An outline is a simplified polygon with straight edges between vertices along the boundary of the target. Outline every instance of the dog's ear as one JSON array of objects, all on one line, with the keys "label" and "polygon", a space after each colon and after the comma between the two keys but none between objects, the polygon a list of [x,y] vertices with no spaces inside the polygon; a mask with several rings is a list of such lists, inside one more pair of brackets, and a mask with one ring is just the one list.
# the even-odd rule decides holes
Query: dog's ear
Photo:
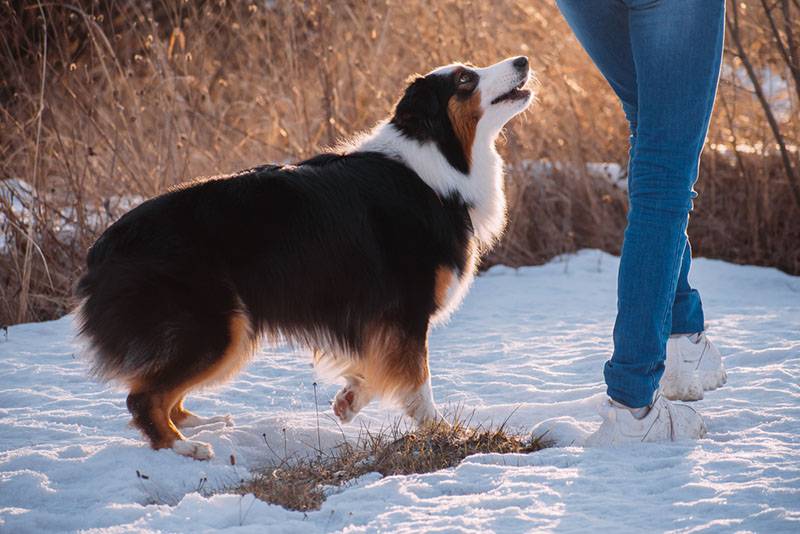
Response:
[{"label": "dog's ear", "polygon": [[392,121],[400,127],[418,125],[424,124],[431,120],[439,113],[440,105],[436,92],[430,81],[423,77],[417,77],[407,88],[403,96],[398,103],[395,110],[395,115]]}]

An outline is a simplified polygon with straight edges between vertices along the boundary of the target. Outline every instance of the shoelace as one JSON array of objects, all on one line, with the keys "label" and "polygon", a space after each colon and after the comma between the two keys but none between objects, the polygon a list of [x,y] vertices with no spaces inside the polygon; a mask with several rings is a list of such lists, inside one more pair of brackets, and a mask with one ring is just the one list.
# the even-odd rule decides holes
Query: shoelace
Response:
[{"label": "shoelace", "polygon": [[666,408],[669,417],[670,429],[670,441],[675,441],[675,431],[674,420],[675,422],[674,406],[669,402],[663,403]]},{"label": "shoelace", "polygon": [[[672,404],[668,402],[662,403],[666,409],[669,418],[670,430],[670,441],[675,441],[675,419],[674,408]],[[654,422],[642,438],[641,441],[644,442],[650,432],[655,426],[661,417],[662,413],[660,408],[654,421]],[[660,398],[660,392],[651,406],[655,407]]]},{"label": "shoelace", "polygon": [[708,339],[704,336],[702,337],[703,345],[703,349],[695,367],[695,370],[698,370],[704,356],[708,348],[709,344],[709,343]]}]

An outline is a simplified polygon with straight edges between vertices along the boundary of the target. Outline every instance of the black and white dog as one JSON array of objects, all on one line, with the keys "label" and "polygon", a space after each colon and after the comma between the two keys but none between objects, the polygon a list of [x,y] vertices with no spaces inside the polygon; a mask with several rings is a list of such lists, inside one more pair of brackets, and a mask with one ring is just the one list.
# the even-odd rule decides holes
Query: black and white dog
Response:
[{"label": "black and white dog", "polygon": [[87,341],[98,377],[121,381],[130,389],[127,404],[136,425],[156,448],[171,448],[181,454],[204,460],[213,456],[209,444],[186,440],[178,429],[211,421],[229,421],[229,417],[201,418],[184,409],[183,399],[190,390],[231,377],[249,358],[260,336],[307,346],[313,350],[315,364],[347,381],[334,399],[333,412],[346,423],[374,397],[394,399],[418,423],[439,417],[432,396],[427,354],[427,334],[431,324],[444,319],[457,306],[471,284],[478,256],[501,235],[505,220],[502,162],[493,145],[503,125],[530,105],[532,92],[524,88],[531,77],[527,58],[517,56],[482,69],[454,63],[412,80],[390,119],[348,145],[294,165],[266,166],[185,185],[141,204],[108,228],[87,254],[88,270],[78,283],[80,335]]}]

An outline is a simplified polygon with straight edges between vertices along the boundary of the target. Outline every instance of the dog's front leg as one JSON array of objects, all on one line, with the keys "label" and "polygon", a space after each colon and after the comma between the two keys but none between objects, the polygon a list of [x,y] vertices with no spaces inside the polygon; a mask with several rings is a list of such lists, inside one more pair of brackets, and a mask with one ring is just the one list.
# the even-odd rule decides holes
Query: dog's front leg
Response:
[{"label": "dog's front leg", "polygon": [[419,425],[428,422],[444,422],[444,419],[434,403],[431,384],[430,375],[418,389],[409,393],[405,398],[403,402],[403,407],[406,415],[415,420]]},{"label": "dog's front leg", "polygon": [[351,421],[359,411],[365,407],[372,399],[372,395],[366,386],[362,378],[354,376],[346,377],[347,383],[335,396],[333,402],[333,409],[334,413],[342,423],[347,423]]}]

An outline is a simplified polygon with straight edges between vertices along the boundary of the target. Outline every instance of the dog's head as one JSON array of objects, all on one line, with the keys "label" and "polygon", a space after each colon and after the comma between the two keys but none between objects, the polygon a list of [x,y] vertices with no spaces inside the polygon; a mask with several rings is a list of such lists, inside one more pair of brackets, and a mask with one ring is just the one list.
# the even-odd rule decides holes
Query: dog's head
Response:
[{"label": "dog's head", "polygon": [[465,174],[469,174],[475,141],[491,143],[504,125],[514,116],[526,109],[532,100],[532,92],[524,87],[531,78],[528,58],[522,56],[507,59],[482,69],[460,63],[441,67],[412,81],[397,105],[391,122],[401,133],[422,143],[434,142],[451,165]]}]

